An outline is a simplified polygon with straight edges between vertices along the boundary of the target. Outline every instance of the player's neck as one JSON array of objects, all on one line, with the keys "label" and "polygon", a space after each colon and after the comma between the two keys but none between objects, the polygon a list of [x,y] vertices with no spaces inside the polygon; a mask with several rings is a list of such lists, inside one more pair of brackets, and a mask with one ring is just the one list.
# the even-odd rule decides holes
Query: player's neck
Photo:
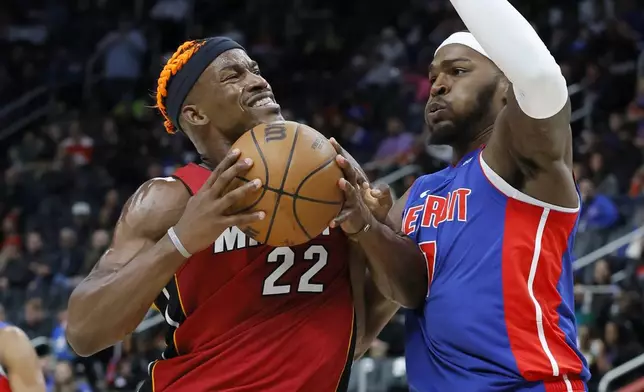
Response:
[{"label": "player's neck", "polygon": [[200,155],[201,161],[207,166],[212,169],[214,168],[226,157],[230,150],[232,143],[225,139],[221,137],[214,136],[204,141],[203,145],[205,146],[204,151],[198,151]]},{"label": "player's neck", "polygon": [[458,164],[462,159],[466,155],[478,149],[487,143],[491,135],[494,125],[490,125],[480,132],[478,132],[476,137],[469,142],[460,146],[452,146],[453,148],[452,165],[454,166]]}]

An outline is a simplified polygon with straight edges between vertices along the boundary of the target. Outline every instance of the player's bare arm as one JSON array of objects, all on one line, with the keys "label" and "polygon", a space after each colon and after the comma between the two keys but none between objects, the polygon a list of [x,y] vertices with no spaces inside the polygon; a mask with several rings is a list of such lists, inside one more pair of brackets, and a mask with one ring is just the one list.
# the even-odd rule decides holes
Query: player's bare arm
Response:
[{"label": "player's bare arm", "polygon": [[[358,337],[354,354],[354,359],[358,359],[364,355],[378,335],[400,307],[398,304],[388,299],[379,291],[367,269],[367,257],[359,243],[353,242],[350,248],[350,269],[352,290],[356,315],[357,331]],[[372,187],[366,180],[367,176],[357,161],[345,150],[339,144],[335,139],[331,138],[330,140],[335,149],[341,154],[356,171],[356,181],[361,184],[359,190],[366,205],[375,219],[384,223],[388,222],[388,214],[392,207],[393,201],[389,187],[383,183]],[[352,209],[349,205],[340,215],[335,223],[340,222],[345,214],[349,215]]]},{"label": "player's bare arm", "polygon": [[450,0],[465,24],[487,54],[509,80],[506,98],[506,106],[499,114],[490,140],[483,153],[484,160],[492,169],[510,184],[536,199],[563,207],[575,208],[579,205],[572,175],[572,136],[570,130],[570,107],[566,82],[557,63],[528,21],[506,0],[494,0],[482,2],[477,0]]},{"label": "player's bare arm", "polygon": [[367,258],[361,246],[357,243],[352,243],[350,251],[350,269],[352,289],[356,316],[357,330],[357,336],[358,336],[354,353],[354,359],[358,359],[363,356],[386,325],[400,308],[398,304],[388,299],[378,290],[372,276],[367,269]]},{"label": "player's bare arm", "polygon": [[407,197],[407,193],[393,206],[388,216],[388,224],[380,223],[374,216],[367,205],[361,192],[363,186],[354,166],[342,155],[338,155],[336,161],[343,170],[345,177],[339,181],[339,186],[345,193],[347,209],[338,218],[331,223],[332,226],[341,226],[348,236],[359,244],[365,253],[369,270],[374,283],[378,290],[386,299],[406,308],[415,308],[422,304],[428,289],[427,275],[424,257],[413,240],[389,226],[402,228],[402,213]]},{"label": "player's bare arm", "polygon": [[[71,346],[80,355],[90,355],[114,344],[133,331],[143,318],[153,302],[174,274],[186,260],[185,252],[194,253],[206,248],[228,227],[263,219],[264,213],[260,212],[228,216],[223,212],[232,204],[260,186],[257,181],[252,181],[226,194],[224,190],[232,179],[248,170],[253,163],[244,161],[236,162],[240,152],[232,151],[217,167],[200,191],[191,197],[185,187],[180,181],[169,178],[151,180],[142,185],[127,202],[116,226],[112,243],[90,274],[72,293],[69,303],[69,321],[66,333]],[[173,228],[174,241],[170,238],[169,228]]]},{"label": "player's bare arm", "polygon": [[0,362],[5,369],[8,377],[12,392],[44,392],[46,389],[42,370],[40,366],[38,357],[28,338],[24,332],[18,328],[11,326],[0,330]]},{"label": "player's bare arm", "polygon": [[362,334],[357,341],[354,356],[354,360],[361,358],[370,348],[373,342],[388,323],[400,308],[400,305],[384,297],[377,287],[369,272],[365,275],[363,271],[363,276],[365,276],[363,288],[364,302],[365,309],[363,322],[364,326]]}]

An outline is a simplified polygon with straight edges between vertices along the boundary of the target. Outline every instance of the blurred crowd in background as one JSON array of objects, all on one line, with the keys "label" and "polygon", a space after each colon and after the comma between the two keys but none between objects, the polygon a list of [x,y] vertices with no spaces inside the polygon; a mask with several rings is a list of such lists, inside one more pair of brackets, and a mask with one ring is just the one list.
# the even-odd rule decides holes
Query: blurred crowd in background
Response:
[{"label": "blurred crowd in background", "polygon": [[[125,200],[147,178],[171,174],[175,168],[198,158],[189,141],[180,134],[167,135],[152,100],[157,76],[168,55],[186,39],[226,34],[244,45],[270,83],[287,119],[303,122],[340,141],[364,166],[373,179],[384,178],[400,196],[418,175],[438,170],[449,162],[452,150],[444,146],[427,146],[423,110],[431,88],[425,72],[437,45],[451,33],[464,28],[447,0],[368,1],[310,0],[235,1],[177,0],[7,0],[0,4],[0,153],[0,318],[23,328],[37,347],[50,390],[70,392],[114,390],[133,391],[163,347],[164,328],[152,310],[146,327],[117,346],[89,358],[77,358],[64,339],[67,299],[72,289],[93,267],[110,242],[110,235]],[[579,258],[644,226],[644,5],[637,0],[592,0],[576,1],[538,0],[512,3],[529,18],[558,61],[569,84],[572,99],[575,171],[583,204],[575,253]],[[605,373],[644,352],[644,244],[638,234],[593,259],[576,274],[577,313],[579,344],[593,372],[591,392]],[[396,316],[372,347],[369,358],[356,365],[352,386],[374,392],[405,391],[403,317]],[[642,368],[618,380],[614,385],[625,385],[644,376]]]}]

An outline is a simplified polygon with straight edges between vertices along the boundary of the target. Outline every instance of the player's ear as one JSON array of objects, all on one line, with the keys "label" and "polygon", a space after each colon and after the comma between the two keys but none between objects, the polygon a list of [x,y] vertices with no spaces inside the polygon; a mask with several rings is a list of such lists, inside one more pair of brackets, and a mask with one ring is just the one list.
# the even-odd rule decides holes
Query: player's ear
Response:
[{"label": "player's ear", "polygon": [[505,76],[501,76],[498,82],[497,92],[500,94],[502,101],[503,105],[507,105],[507,95],[510,84],[508,80]]},{"label": "player's ear", "polygon": [[205,112],[201,110],[195,105],[184,105],[181,112],[181,116],[185,122],[194,127],[202,126],[208,124],[210,120]]}]

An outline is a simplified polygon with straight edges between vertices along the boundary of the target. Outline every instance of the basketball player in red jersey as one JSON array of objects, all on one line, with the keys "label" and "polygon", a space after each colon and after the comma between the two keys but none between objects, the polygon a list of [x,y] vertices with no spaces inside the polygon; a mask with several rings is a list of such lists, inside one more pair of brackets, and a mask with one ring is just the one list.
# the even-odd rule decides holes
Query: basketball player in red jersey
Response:
[{"label": "basketball player in red jersey", "polygon": [[0,322],[0,392],[45,392],[45,384],[43,375],[36,352],[32,346],[30,341],[23,331],[16,327]]},{"label": "basketball player in red jersey", "polygon": [[[366,278],[364,260],[339,229],[327,231],[303,246],[274,248],[256,243],[236,227],[265,218],[265,212],[226,215],[227,206],[263,185],[254,180],[224,195],[223,191],[234,177],[245,174],[253,162],[237,160],[240,152],[229,150],[236,139],[257,124],[283,120],[268,83],[260,74],[257,63],[251,60],[241,46],[228,38],[218,37],[184,43],[165,65],[158,83],[157,103],[169,132],[184,131],[204,161],[180,168],[173,177],[150,179],[129,199],[116,226],[113,243],[87,278],[77,287],[70,299],[67,335],[72,348],[81,355],[90,355],[120,340],[138,325],[153,301],[170,326],[165,353],[149,367],[150,378],[140,390],[191,392],[206,391],[330,392],[346,390],[352,359],[365,349],[397,308],[384,300]],[[385,215],[390,205],[382,204]]]}]

